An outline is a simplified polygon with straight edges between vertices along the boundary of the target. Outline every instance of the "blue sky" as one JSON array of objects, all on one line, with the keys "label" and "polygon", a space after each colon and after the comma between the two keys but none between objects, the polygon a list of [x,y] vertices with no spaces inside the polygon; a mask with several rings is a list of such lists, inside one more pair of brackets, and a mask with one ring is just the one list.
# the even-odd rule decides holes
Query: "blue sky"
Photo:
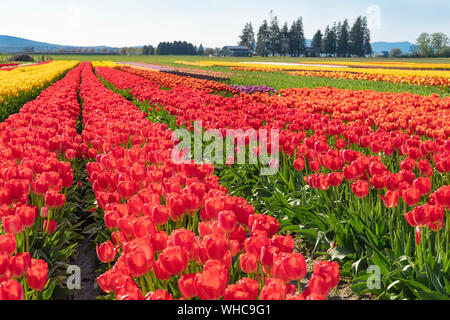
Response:
[{"label": "blue sky", "polygon": [[235,44],[242,29],[246,22],[251,22],[256,30],[263,19],[270,19],[270,9],[280,22],[288,21],[289,24],[299,16],[303,17],[306,38],[311,38],[318,29],[324,30],[327,24],[347,18],[352,22],[359,15],[368,15],[373,41],[414,41],[421,32],[443,32],[450,36],[450,0],[433,0],[425,1],[413,0],[327,1],[279,0],[192,0],[188,1],[176,0],[155,1],[151,0],[58,0],[21,0],[17,1],[0,0],[0,34],[10,35],[27,38],[34,40],[67,45],[94,45],[127,46],[150,44],[156,45],[161,41],[184,40],[207,47]]}]

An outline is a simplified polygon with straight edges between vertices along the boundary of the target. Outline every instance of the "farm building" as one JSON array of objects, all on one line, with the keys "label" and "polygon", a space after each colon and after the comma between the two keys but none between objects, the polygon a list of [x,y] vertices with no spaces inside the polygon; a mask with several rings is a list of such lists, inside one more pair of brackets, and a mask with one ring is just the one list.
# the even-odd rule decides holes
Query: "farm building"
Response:
[{"label": "farm building", "polygon": [[220,55],[225,56],[235,56],[248,57],[253,55],[252,51],[248,48],[245,46],[226,46],[221,50]]}]

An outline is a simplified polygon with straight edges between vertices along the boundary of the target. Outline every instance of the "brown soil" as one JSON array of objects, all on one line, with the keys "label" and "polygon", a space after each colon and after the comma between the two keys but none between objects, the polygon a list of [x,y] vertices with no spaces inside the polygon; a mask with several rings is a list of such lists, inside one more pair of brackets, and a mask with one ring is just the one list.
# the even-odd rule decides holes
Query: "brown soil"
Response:
[{"label": "brown soil", "polygon": [[79,266],[81,270],[81,290],[74,295],[74,300],[96,300],[96,297],[102,294],[99,288],[96,280],[97,276],[95,271],[96,269],[95,262],[97,258],[95,249],[89,247],[91,243],[89,240],[85,239],[80,244],[76,254],[73,259],[72,264]]},{"label": "brown soil", "polygon": [[[326,256],[319,254],[313,252],[313,247],[309,243],[299,238],[294,240],[294,251],[304,254],[308,272],[306,276],[301,282],[302,290],[306,289],[313,270],[314,262],[318,260],[326,260]],[[341,276],[340,282],[336,288],[332,289],[328,297],[328,300],[375,300],[375,296],[368,294],[355,294],[351,288],[351,278]]]}]

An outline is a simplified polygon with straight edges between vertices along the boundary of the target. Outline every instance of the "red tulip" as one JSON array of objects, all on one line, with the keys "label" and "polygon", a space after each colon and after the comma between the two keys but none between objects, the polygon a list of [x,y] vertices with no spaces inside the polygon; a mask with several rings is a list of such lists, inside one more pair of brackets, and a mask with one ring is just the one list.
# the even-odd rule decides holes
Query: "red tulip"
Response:
[{"label": "red tulip", "polygon": [[118,300],[144,300],[144,298],[140,289],[137,284],[133,281],[128,281],[122,286],[118,286],[115,292],[117,301]]},{"label": "red tulip", "polygon": [[245,291],[249,294],[249,300],[256,300],[258,296],[259,289],[259,285],[257,281],[253,279],[245,277],[238,281],[238,284],[244,287]]},{"label": "red tulip", "polygon": [[140,183],[145,180],[146,176],[146,168],[145,166],[138,163],[136,163],[131,167],[130,174],[131,172],[131,177],[135,182]]},{"label": "red tulip", "polygon": [[11,201],[12,201],[11,194],[10,190],[8,188],[0,187],[0,204],[10,205]]},{"label": "red tulip", "polygon": [[122,182],[118,184],[117,188],[119,192],[121,197],[124,199],[128,199],[135,194],[135,185],[131,181],[125,180],[127,181],[122,181]]},{"label": "red tulip", "polygon": [[0,279],[1,279],[5,276],[7,279],[11,277],[10,262],[11,258],[10,257],[7,253],[1,252],[0,253]]},{"label": "red tulip", "polygon": [[42,291],[44,288],[47,282],[47,277],[48,267],[47,263],[43,260],[41,260],[31,259],[31,265],[28,269],[26,274],[27,276],[27,281],[30,288],[37,291]]},{"label": "red tulip", "polygon": [[140,216],[144,214],[144,203],[139,195],[135,195],[128,199],[127,204],[129,215]]},{"label": "red tulip", "polygon": [[46,218],[48,217],[49,209],[48,207],[42,207],[40,211],[40,217],[42,218]]},{"label": "red tulip", "polygon": [[224,296],[226,287],[227,281],[224,275],[215,271],[203,271],[202,273],[197,273],[194,279],[194,285],[197,296],[204,300],[215,300],[220,298]]},{"label": "red tulip", "polygon": [[126,259],[130,272],[133,277],[140,277],[147,273],[152,269],[152,265],[153,261],[143,250],[137,249],[125,255]]},{"label": "red tulip", "polygon": [[7,234],[15,235],[23,231],[23,225],[21,220],[19,216],[17,215],[9,215],[11,216],[6,216],[2,218],[3,226],[4,229]]},{"label": "red tulip", "polygon": [[188,264],[188,256],[186,252],[182,247],[176,246],[171,246],[164,249],[162,253],[159,255],[159,259],[163,268],[172,275],[176,275],[185,270]]},{"label": "red tulip", "polygon": [[417,188],[413,187],[412,187],[404,190],[402,196],[403,199],[407,205],[412,207],[419,203],[420,199],[420,192]]},{"label": "red tulip", "polygon": [[102,290],[103,291],[107,293],[112,292],[116,290],[116,282],[122,275],[114,269],[110,269],[98,277],[97,280],[99,286]]},{"label": "red tulip", "polygon": [[333,288],[337,286],[339,281],[340,274],[339,267],[338,263],[335,261],[332,262],[328,261],[316,261],[314,264],[313,273],[316,274],[326,274],[331,277],[331,281],[330,284]]},{"label": "red tulip", "polygon": [[144,299],[147,300],[173,300],[173,296],[170,294],[165,290],[161,289],[158,289],[154,292],[148,292]]},{"label": "red tulip", "polygon": [[272,245],[278,247],[281,252],[290,253],[292,253],[294,248],[294,241],[291,235],[284,236],[280,235],[274,235],[271,240]]},{"label": "red tulip", "polygon": [[11,273],[13,278],[19,278],[25,274],[30,266],[31,266],[31,258],[29,252],[24,252],[26,253],[20,253],[11,258],[10,267]]},{"label": "red tulip", "polygon": [[160,205],[155,207],[154,206],[152,213],[152,218],[154,222],[158,225],[165,225],[169,219],[170,211],[169,207]]},{"label": "red tulip", "polygon": [[294,164],[294,168],[299,171],[303,171],[305,167],[305,163],[303,158],[301,157],[300,157],[296,159],[293,164]]},{"label": "red tulip", "polygon": [[273,274],[275,278],[281,279],[286,282],[294,280],[299,280],[303,279],[306,275],[307,270],[305,260],[302,254],[298,253],[283,253],[276,256],[274,260],[273,267]]},{"label": "red tulip", "polygon": [[104,263],[109,263],[115,260],[115,258],[117,251],[112,242],[108,240],[109,241],[102,243],[99,247],[97,243],[96,245],[96,249],[97,255],[100,261]]},{"label": "red tulip", "polygon": [[286,296],[286,286],[285,282],[279,279],[273,279],[275,278],[271,279],[266,279],[267,281],[265,285],[262,289],[259,296],[259,300],[284,300]]},{"label": "red tulip", "polygon": [[61,208],[65,203],[65,194],[61,194],[54,190],[48,190],[45,195],[45,203],[47,207],[52,208]]},{"label": "red tulip", "polygon": [[269,244],[269,240],[264,236],[251,236],[244,241],[245,249],[247,252],[252,254],[259,258],[261,253],[261,248],[264,246]]},{"label": "red tulip", "polygon": [[189,299],[195,296],[196,294],[194,286],[194,283],[196,274],[183,274],[178,281],[180,291],[185,298]]},{"label": "red tulip", "polygon": [[264,267],[272,267],[273,265],[274,258],[279,252],[279,251],[278,247],[267,245],[269,246],[263,246],[261,249],[261,251],[260,260]]},{"label": "red tulip", "polygon": [[308,295],[313,294],[315,294],[326,297],[329,293],[332,288],[331,282],[332,280],[333,279],[326,274],[320,273],[318,274],[313,274],[310,279],[309,281],[308,288]]},{"label": "red tulip", "polygon": [[220,260],[225,254],[228,249],[228,243],[227,239],[221,236],[218,236],[214,234],[213,234],[206,236],[203,241],[205,245],[209,259],[216,259]]},{"label": "red tulip", "polygon": [[15,213],[19,216],[22,222],[23,228],[27,229],[28,228],[32,227],[37,216],[37,207],[31,206],[22,206],[18,208],[17,208]]},{"label": "red tulip", "polygon": [[43,225],[43,231],[46,233],[51,234],[55,232],[57,228],[57,224],[56,221],[52,220],[44,220]]},{"label": "red tulip", "polygon": [[368,182],[363,180],[359,180],[351,185],[352,190],[354,193],[358,198],[362,198],[366,197],[369,193],[369,186]]},{"label": "red tulip", "polygon": [[157,260],[154,264],[154,270],[156,277],[160,280],[169,280],[171,276],[171,275],[167,270],[166,271],[162,265],[160,260]]},{"label": "red tulip", "polygon": [[0,300],[23,300],[24,298],[24,294],[23,289],[19,282],[15,280],[8,280],[1,283],[0,284]]},{"label": "red tulip", "polygon": [[193,247],[196,242],[196,237],[195,233],[189,230],[182,228],[181,229],[177,229],[173,231],[169,238],[170,244],[173,245],[182,247],[189,255],[193,249]]},{"label": "red tulip", "polygon": [[431,191],[431,179],[427,177],[420,177],[416,179],[415,179],[413,183],[414,188],[416,188],[419,192],[421,196],[423,196],[429,194]]},{"label": "red tulip", "polygon": [[379,195],[383,202],[385,207],[390,208],[397,206],[399,199],[399,192],[395,191],[388,190],[385,195],[386,196]]},{"label": "red tulip", "polygon": [[16,238],[14,235],[10,235],[6,234],[8,235],[0,235],[0,253],[5,253],[9,255],[12,255],[16,250]]},{"label": "red tulip", "polygon": [[232,284],[228,285],[225,291],[224,298],[224,300],[250,300],[250,295],[245,289],[242,285],[236,284]]},{"label": "red tulip", "polygon": [[245,273],[250,274],[256,273],[257,269],[258,258],[254,255],[249,253],[245,253],[240,255],[239,258],[241,268]]},{"label": "red tulip", "polygon": [[220,227],[228,233],[230,233],[236,228],[237,222],[237,218],[234,212],[229,210],[225,210],[220,212],[219,211],[218,218]]},{"label": "red tulip", "polygon": [[163,251],[166,248],[167,244],[168,236],[166,232],[164,231],[160,231],[162,232],[156,232],[149,235],[152,245],[154,251],[157,252]]}]

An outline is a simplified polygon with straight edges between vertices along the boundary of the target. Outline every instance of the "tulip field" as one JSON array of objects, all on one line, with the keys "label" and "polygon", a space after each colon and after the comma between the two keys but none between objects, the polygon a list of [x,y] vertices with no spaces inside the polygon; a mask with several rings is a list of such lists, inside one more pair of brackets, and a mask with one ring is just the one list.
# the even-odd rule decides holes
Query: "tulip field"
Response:
[{"label": "tulip field", "polygon": [[[167,61],[51,61],[28,66],[0,65],[0,300],[46,300],[75,299],[80,292],[88,291],[101,300],[325,300],[329,299],[450,300],[450,90],[450,64],[368,61],[336,61],[319,64],[297,58],[296,64],[177,58]],[[88,271],[78,267],[81,242],[90,250],[95,269]],[[93,279],[88,286],[76,286],[76,272]],[[352,293],[346,296],[340,293],[345,289]]]}]

